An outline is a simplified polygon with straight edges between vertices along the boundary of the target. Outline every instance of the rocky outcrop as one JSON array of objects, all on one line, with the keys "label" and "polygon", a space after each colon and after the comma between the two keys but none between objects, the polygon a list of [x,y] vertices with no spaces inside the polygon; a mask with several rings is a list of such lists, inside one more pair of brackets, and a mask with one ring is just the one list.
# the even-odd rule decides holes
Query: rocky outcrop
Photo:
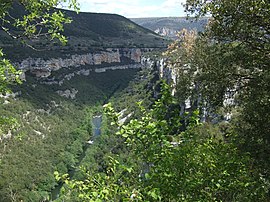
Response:
[{"label": "rocky outcrop", "polygon": [[65,75],[61,80],[55,80],[55,78],[51,79],[47,79],[39,82],[42,84],[51,85],[56,85],[54,84],[61,86],[66,80],[70,80],[77,75],[88,76],[89,76],[91,72],[100,73],[106,72],[108,70],[116,70],[133,69],[139,69],[143,66],[140,64],[132,64],[128,65],[124,65],[110,66],[101,68],[89,69],[81,69]]},{"label": "rocky outcrop", "polygon": [[[163,58],[159,59],[143,58],[141,60],[142,68],[147,68],[152,70],[156,72],[157,73],[159,78],[164,80],[169,84],[172,86],[172,95],[175,95],[177,89],[176,88],[178,76],[177,75],[177,70],[171,65],[167,63],[166,59]],[[204,102],[201,95],[196,96],[192,97],[188,97],[184,102],[180,104],[181,108],[181,115],[185,112],[190,112],[195,109],[199,107],[201,108],[202,112],[200,118],[202,122],[211,121],[214,123],[218,122],[217,121],[217,116],[221,120],[223,119],[225,121],[230,121],[232,116],[232,113],[224,113],[221,119],[218,114],[212,112],[211,110],[211,106],[205,106],[205,100]],[[228,87],[227,91],[224,96],[223,105],[225,108],[228,107],[234,107],[238,104],[234,101],[237,95],[237,90],[238,86],[234,86],[234,87],[230,89]],[[195,90],[199,87],[194,84],[192,85],[194,86],[190,86],[190,90],[193,89]]]},{"label": "rocky outcrop", "polygon": [[141,64],[132,64],[128,65],[124,65],[116,66],[112,66],[101,68],[96,68],[95,71],[96,73],[100,73],[105,72],[108,70],[116,70],[131,69],[137,69],[141,68]]},{"label": "rocky outcrop", "polygon": [[53,58],[46,60],[39,58],[28,58],[16,64],[23,72],[30,70],[34,75],[40,78],[45,78],[50,76],[52,71],[56,71],[62,68],[77,67],[85,65],[92,65],[111,64],[124,63],[123,58],[126,60],[129,60],[129,63],[140,63],[141,59],[142,53],[150,51],[151,49],[127,48],[108,48],[104,50],[97,52],[93,52],[85,54],[80,55],[76,54],[69,56],[65,58]]},{"label": "rocky outcrop", "polygon": [[164,58],[162,58],[158,60],[153,60],[149,58],[142,57],[141,62],[142,68],[149,68],[157,71],[160,78],[166,80],[168,84],[169,83],[172,83],[172,85],[176,84],[177,80],[177,74],[175,69],[169,65],[168,64],[166,59]]},{"label": "rocky outcrop", "polygon": [[168,37],[174,39],[178,38],[176,37],[178,32],[179,32],[179,30],[175,30],[167,27],[160,27],[156,29],[155,28],[154,32],[162,36]]},{"label": "rocky outcrop", "polygon": [[139,63],[141,60],[142,53],[145,51],[147,52],[150,50],[148,49],[142,49],[136,48],[128,49],[130,48],[127,48],[123,49],[123,56],[124,56],[131,59],[133,61],[137,63]]},{"label": "rocky outcrop", "polygon": [[121,58],[120,52],[119,54],[119,49],[107,49],[107,51],[105,52],[103,51],[99,53],[93,54],[89,57],[92,57],[93,58],[92,62],[91,60],[86,63],[87,64],[98,65],[104,63],[120,63],[121,61],[120,56]]},{"label": "rocky outcrop", "polygon": [[64,91],[58,90],[57,92],[60,96],[68,98],[75,99],[76,97],[77,92],[78,94],[78,90],[77,90],[73,88],[70,90],[68,89]]}]

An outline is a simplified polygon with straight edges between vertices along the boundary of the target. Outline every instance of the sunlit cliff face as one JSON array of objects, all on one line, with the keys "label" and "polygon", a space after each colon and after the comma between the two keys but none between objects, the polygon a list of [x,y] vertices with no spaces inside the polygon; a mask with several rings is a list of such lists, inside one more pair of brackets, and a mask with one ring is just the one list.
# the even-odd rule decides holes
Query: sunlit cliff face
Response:
[{"label": "sunlit cliff face", "polygon": [[94,53],[90,53],[81,55],[75,54],[65,59],[61,58],[53,58],[46,60],[39,58],[29,58],[25,59],[16,65],[22,70],[24,71],[30,70],[32,74],[33,74],[37,77],[41,78],[45,78],[50,76],[52,71],[56,71],[62,68],[77,67],[87,65],[92,65],[109,64],[113,63],[115,65],[123,63],[122,58],[123,57],[127,58],[131,63],[140,63],[143,50],[137,48],[133,48],[113,49],[109,48],[99,52]]}]

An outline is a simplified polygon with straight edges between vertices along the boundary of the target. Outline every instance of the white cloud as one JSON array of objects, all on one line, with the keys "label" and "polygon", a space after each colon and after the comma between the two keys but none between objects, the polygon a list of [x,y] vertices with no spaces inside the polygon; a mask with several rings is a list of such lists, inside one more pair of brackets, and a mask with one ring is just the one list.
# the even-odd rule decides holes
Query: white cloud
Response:
[{"label": "white cloud", "polygon": [[[78,0],[81,6],[81,11],[86,12],[95,12],[110,13],[114,13],[122,15],[126,17],[159,17],[180,16],[185,16],[183,9],[182,3],[185,3],[185,0],[172,0],[156,1],[136,0],[138,1],[122,0]],[[155,2],[151,5],[150,2]]]},{"label": "white cloud", "polygon": [[167,0],[161,5],[165,8],[178,8],[182,6],[182,4],[186,2],[185,0]]}]

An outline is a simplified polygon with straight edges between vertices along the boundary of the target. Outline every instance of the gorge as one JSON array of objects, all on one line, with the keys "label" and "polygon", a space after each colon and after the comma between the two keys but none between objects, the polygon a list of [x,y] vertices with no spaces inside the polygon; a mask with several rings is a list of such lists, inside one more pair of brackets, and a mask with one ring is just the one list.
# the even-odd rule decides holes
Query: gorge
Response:
[{"label": "gorge", "polygon": [[[69,39],[67,46],[63,46],[42,39],[28,42],[39,51],[34,50],[14,40],[0,28],[0,45],[12,63],[22,71],[20,78],[24,82],[20,85],[12,86],[13,96],[4,96],[0,114],[16,119],[16,124],[1,135],[0,156],[0,201],[50,201],[52,189],[55,198],[61,188],[55,178],[54,174],[55,170],[62,174],[72,171],[74,173],[78,166],[89,158],[93,158],[87,149],[92,137],[101,133],[100,121],[97,128],[92,122],[96,110],[101,113],[101,105],[108,101],[126,88],[142,68],[141,59],[144,54],[156,50],[163,50],[169,42],[151,31],[141,27],[121,16],[108,14],[101,14],[81,13],[77,15],[69,11],[63,11],[72,16],[74,21],[72,26],[67,25],[64,33]],[[16,15],[21,14],[21,8],[16,5],[12,11]],[[96,137],[100,139],[105,137]]]},{"label": "gorge", "polygon": [[[199,20],[192,23],[184,18],[168,17],[128,19],[117,14],[74,12],[53,7],[61,2],[76,5],[76,0],[31,0],[1,1],[0,17],[0,202],[40,202],[167,201],[177,202],[210,201],[263,201],[269,201],[270,186],[269,131],[270,110],[269,35],[269,5],[264,1],[187,1],[186,11]],[[171,8],[172,1],[164,1],[163,8]],[[111,1],[101,1],[98,5],[110,5]],[[174,35],[182,28],[186,29],[178,37]],[[187,31],[194,28],[202,33]],[[206,32],[202,29],[207,23]],[[134,2],[126,3],[134,6]]]}]

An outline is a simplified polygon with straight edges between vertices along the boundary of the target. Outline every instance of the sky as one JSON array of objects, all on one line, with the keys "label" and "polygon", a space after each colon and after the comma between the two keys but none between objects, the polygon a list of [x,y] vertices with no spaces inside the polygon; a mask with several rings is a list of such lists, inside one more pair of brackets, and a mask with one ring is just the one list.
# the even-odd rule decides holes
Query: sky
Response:
[{"label": "sky", "polygon": [[85,12],[110,13],[119,14],[124,16],[128,18],[147,17],[181,17],[185,16],[184,9],[182,4],[186,2],[186,0],[78,0],[80,7],[80,12]]}]

